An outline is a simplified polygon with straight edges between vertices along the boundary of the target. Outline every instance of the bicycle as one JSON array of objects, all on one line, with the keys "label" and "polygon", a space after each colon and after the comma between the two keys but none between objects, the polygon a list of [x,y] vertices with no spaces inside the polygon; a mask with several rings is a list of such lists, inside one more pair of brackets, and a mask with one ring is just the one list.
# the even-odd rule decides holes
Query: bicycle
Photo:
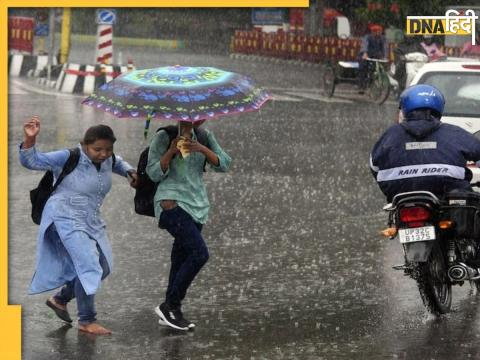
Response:
[{"label": "bicycle", "polygon": [[[365,59],[370,62],[368,68],[366,82],[366,89],[365,93],[370,100],[379,105],[384,104],[390,93],[390,81],[384,67],[388,60],[369,58]],[[324,94],[328,97],[332,97],[334,93],[336,85],[340,83],[348,83],[357,84],[358,82],[359,63],[357,62],[339,61],[335,66],[331,64],[327,64],[323,75],[323,86]]]}]

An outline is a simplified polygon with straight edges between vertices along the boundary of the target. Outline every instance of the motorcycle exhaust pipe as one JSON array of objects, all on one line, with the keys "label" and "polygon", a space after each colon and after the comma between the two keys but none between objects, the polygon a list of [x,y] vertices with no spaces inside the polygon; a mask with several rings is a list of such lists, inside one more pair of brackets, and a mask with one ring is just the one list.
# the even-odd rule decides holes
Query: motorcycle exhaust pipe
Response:
[{"label": "motorcycle exhaust pipe", "polygon": [[448,269],[448,275],[451,280],[452,281],[456,282],[468,280],[475,280],[480,278],[480,276],[477,271],[468,266],[463,263],[459,263],[452,266]]}]

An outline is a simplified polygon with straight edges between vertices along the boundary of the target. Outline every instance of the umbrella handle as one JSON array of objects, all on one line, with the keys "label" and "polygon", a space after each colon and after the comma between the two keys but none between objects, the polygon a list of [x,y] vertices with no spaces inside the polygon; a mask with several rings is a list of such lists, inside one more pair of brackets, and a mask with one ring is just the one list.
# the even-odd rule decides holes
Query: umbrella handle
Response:
[{"label": "umbrella handle", "polygon": [[144,138],[147,139],[149,129],[152,116],[152,115],[150,112],[147,116],[144,129]]}]

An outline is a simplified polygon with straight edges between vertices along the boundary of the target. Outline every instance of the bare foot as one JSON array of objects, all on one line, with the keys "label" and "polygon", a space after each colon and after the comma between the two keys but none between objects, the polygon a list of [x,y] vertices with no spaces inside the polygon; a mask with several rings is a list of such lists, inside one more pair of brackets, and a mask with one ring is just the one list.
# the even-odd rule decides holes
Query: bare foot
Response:
[{"label": "bare foot", "polygon": [[85,324],[86,325],[79,324],[78,327],[79,331],[82,331],[90,334],[101,335],[108,335],[112,334],[111,330],[107,329],[100,325],[94,322],[93,323]]}]

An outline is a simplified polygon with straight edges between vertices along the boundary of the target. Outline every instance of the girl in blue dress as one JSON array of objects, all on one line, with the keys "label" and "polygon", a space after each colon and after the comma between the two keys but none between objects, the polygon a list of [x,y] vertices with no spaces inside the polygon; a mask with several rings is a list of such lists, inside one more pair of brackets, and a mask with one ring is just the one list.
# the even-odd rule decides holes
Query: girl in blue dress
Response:
[{"label": "girl in blue dress", "polygon": [[[31,295],[62,287],[59,291],[45,302],[63,321],[72,322],[67,309],[67,303],[76,297],[78,312],[78,327],[80,331],[102,335],[111,334],[111,331],[97,323],[94,299],[102,280],[112,271],[112,253],[105,229],[105,224],[100,215],[100,208],[105,197],[111,187],[112,172],[125,177],[130,174],[132,187],[136,186],[138,177],[135,170],[117,154],[113,159],[113,147],[116,139],[111,128],[105,125],[99,125],[88,128],[80,145],[80,158],[77,166],[60,184],[47,202],[43,211],[37,241],[36,270],[29,289]],[[43,153],[36,150],[36,138],[40,131],[40,118],[34,117],[24,124],[24,141],[19,147],[20,161],[23,166],[31,170],[52,171],[56,180],[60,174],[69,156],[69,149]]]}]

